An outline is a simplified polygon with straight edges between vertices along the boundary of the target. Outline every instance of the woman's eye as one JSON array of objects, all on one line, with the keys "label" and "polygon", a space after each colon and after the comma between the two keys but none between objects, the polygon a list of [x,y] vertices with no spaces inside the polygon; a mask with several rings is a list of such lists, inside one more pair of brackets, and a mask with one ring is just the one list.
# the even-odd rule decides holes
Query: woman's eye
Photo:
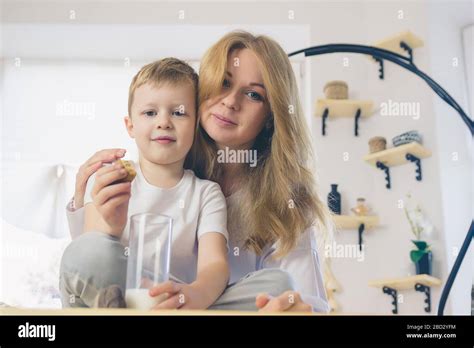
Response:
[{"label": "woman's eye", "polygon": [[252,91],[250,92],[245,93],[252,99],[258,101],[263,101],[263,97],[259,94],[255,92]]},{"label": "woman's eye", "polygon": [[223,87],[225,88],[229,88],[230,86],[230,82],[226,79],[224,79],[223,83]]},{"label": "woman's eye", "polygon": [[156,111],[145,111],[144,114],[149,117],[157,116],[155,115],[157,114]]}]

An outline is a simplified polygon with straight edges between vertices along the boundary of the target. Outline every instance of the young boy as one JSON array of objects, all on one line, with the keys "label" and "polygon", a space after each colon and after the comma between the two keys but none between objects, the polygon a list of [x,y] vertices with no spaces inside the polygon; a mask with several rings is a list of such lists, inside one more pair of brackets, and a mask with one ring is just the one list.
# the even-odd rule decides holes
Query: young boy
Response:
[{"label": "young boy", "polygon": [[[154,308],[173,308],[204,309],[212,305],[226,287],[229,277],[227,258],[227,220],[225,199],[218,184],[197,178],[192,171],[183,169],[185,158],[193,142],[197,121],[197,98],[198,76],[190,66],[176,58],[167,58],[144,66],[132,80],[129,91],[128,116],[124,119],[129,136],[135,139],[139,152],[139,161],[133,165],[137,175],[132,182],[119,183],[128,173],[118,164],[103,167],[89,179],[84,200],[85,208],[84,232],[97,231],[106,233],[119,239],[123,245],[128,245],[129,231],[129,217],[137,213],[155,213],[170,216],[173,220],[170,273],[183,283],[171,281],[157,285],[148,292],[151,297],[166,294],[169,298]],[[113,202],[117,208],[112,210],[106,206]]]}]

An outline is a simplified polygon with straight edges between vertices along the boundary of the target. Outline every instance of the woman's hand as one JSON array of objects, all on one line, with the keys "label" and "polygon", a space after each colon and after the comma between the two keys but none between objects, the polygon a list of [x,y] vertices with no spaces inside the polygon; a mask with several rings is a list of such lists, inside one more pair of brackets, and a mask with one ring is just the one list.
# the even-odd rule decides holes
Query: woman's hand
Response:
[{"label": "woman's hand", "polygon": [[76,176],[76,181],[74,199],[74,204],[77,209],[82,208],[84,204],[84,198],[87,182],[90,176],[100,169],[103,163],[110,163],[118,159],[124,157],[126,150],[122,149],[106,149],[97,152],[91,157],[80,167]]},{"label": "woman's hand", "polygon": [[257,295],[256,300],[256,305],[260,313],[283,312],[312,312],[312,306],[303,302],[299,293],[294,291],[287,291],[277,297],[273,297],[267,294],[261,294]]},{"label": "woman's hand", "polygon": [[156,305],[152,310],[168,309],[205,309],[208,307],[204,304],[207,303],[206,295],[192,284],[183,284],[170,281],[168,281],[152,287],[149,291],[149,295],[153,297],[167,294],[168,296],[166,300]]}]

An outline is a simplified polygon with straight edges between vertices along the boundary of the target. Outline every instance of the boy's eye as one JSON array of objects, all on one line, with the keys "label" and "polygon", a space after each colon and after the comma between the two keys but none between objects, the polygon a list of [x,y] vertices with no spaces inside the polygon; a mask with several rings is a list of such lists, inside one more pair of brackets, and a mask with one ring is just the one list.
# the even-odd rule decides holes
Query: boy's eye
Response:
[{"label": "boy's eye", "polygon": [[146,111],[142,114],[144,114],[149,117],[152,117],[157,115],[156,111]]},{"label": "boy's eye", "polygon": [[258,101],[263,101],[263,98],[259,93],[252,91],[245,93],[252,99]]},{"label": "boy's eye", "polygon": [[186,114],[186,113],[179,110],[174,110],[172,113],[173,116],[185,116]]}]

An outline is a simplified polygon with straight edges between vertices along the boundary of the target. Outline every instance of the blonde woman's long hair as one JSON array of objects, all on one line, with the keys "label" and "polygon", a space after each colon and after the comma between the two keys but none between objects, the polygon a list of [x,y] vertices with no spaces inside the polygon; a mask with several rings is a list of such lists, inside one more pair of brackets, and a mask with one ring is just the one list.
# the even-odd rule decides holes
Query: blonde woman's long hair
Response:
[{"label": "blonde woman's long hair", "polygon": [[[313,153],[298,93],[295,77],[287,55],[277,42],[267,36],[256,36],[244,31],[234,31],[224,36],[207,51],[201,62],[199,77],[199,103],[201,107],[206,100],[221,94],[229,55],[235,49],[248,48],[255,54],[259,62],[271,112],[263,129],[257,137],[252,149],[256,149],[258,161],[256,167],[244,166],[246,177],[240,182],[239,190],[241,199],[239,203],[240,217],[246,224],[248,231],[244,238],[244,246],[260,255],[265,246],[277,242],[276,258],[285,256],[296,246],[299,236],[310,227],[315,226],[321,231],[327,231],[330,225],[328,209],[317,194],[315,178],[312,171],[313,165]],[[196,140],[190,153],[189,166],[193,168],[198,176],[221,183],[223,164],[217,161],[217,146],[200,124],[197,129]]]}]

